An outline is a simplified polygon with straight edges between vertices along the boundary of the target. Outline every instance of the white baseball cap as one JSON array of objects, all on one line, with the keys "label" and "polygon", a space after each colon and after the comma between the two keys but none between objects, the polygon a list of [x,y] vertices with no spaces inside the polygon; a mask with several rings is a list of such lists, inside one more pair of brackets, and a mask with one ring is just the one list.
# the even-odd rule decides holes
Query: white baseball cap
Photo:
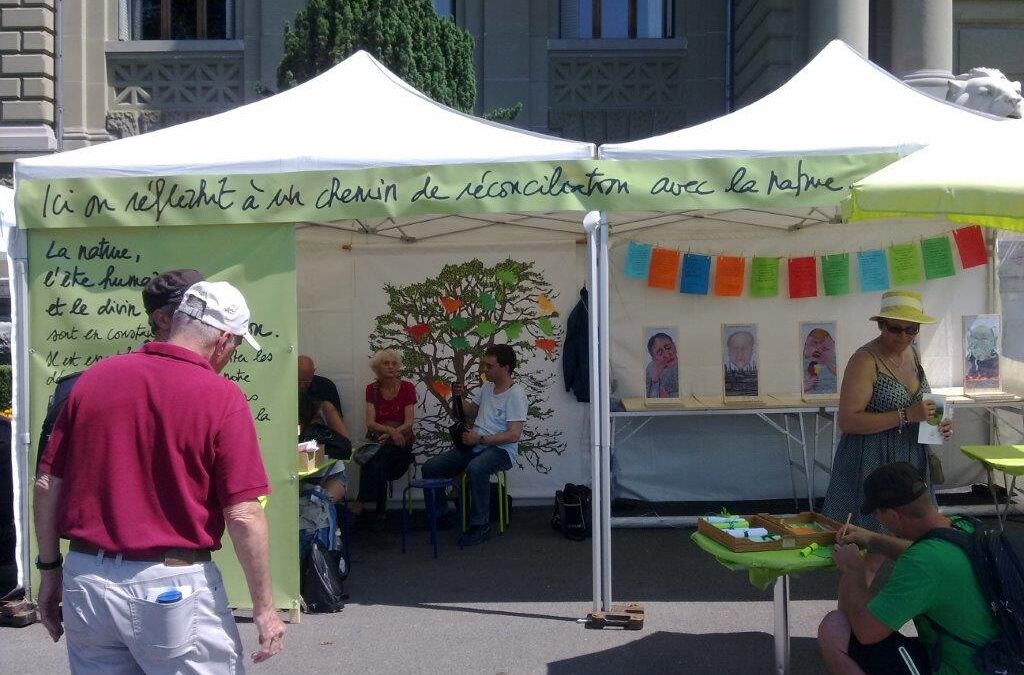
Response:
[{"label": "white baseball cap", "polygon": [[259,350],[260,346],[248,330],[249,326],[250,312],[244,297],[239,290],[227,282],[218,282],[202,281],[194,284],[186,291],[177,310],[210,326],[242,337],[254,349]]}]

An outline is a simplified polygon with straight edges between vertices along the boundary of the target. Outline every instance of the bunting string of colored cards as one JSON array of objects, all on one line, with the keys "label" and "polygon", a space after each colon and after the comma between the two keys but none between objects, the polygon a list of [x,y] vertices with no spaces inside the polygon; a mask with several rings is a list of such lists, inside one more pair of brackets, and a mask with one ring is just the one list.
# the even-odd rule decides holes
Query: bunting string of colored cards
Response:
[{"label": "bunting string of colored cards", "polygon": [[856,259],[856,287],[861,292],[881,292],[896,286],[911,285],[955,275],[954,244],[963,270],[987,264],[988,253],[980,226],[972,225],[941,235],[870,250],[788,258],[763,256],[707,255],[676,250],[630,240],[626,254],[624,272],[627,277],[646,281],[649,287],[687,294],[740,297],[748,287],[750,297],[766,298],[779,297],[781,264],[785,259],[789,298],[795,299],[819,296],[819,284],[825,296],[839,296],[851,293],[855,287],[851,275],[851,257]]}]

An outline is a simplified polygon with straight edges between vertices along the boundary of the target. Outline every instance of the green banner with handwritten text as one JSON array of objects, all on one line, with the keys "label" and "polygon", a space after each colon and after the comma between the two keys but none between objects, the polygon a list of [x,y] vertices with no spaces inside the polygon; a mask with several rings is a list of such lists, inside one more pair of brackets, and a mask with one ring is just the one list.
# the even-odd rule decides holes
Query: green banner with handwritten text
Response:
[{"label": "green banner with handwritten text", "polygon": [[478,165],[474,164],[287,173],[19,180],[17,193],[19,226],[27,228],[109,227],[163,225],[320,222],[369,217],[397,217],[409,215],[606,210],[613,211],[835,206],[849,191],[849,185],[897,159],[894,153],[668,160],[531,162]]},{"label": "green banner with handwritten text", "polygon": [[[30,427],[34,435],[40,428],[57,378],[84,369],[103,357],[132,350],[151,336],[141,298],[142,287],[156,274],[173,268],[197,268],[211,279],[229,281],[243,291],[252,312],[250,328],[263,349],[256,353],[243,342],[222,374],[238,383],[249,399],[273,493],[267,505],[271,536],[271,568],[276,606],[290,609],[299,596],[297,522],[298,498],[294,475],[296,471],[296,302],[294,229],[289,225],[254,225],[243,229],[226,226],[179,228],[97,228],[30,231],[28,242],[29,329]],[[251,607],[246,585],[229,539],[225,535],[224,548],[215,557],[224,574],[232,606]]]}]

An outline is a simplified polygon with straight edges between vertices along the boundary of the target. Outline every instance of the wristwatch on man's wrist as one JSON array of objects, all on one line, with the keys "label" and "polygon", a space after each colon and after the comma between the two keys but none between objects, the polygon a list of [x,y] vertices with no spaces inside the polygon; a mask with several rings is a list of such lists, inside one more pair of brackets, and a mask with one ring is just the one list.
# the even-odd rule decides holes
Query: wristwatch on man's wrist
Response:
[{"label": "wristwatch on man's wrist", "polygon": [[35,563],[35,567],[39,570],[45,571],[58,569],[62,567],[63,561],[62,554],[58,553],[57,559],[51,562],[42,562],[40,557],[37,555]]}]

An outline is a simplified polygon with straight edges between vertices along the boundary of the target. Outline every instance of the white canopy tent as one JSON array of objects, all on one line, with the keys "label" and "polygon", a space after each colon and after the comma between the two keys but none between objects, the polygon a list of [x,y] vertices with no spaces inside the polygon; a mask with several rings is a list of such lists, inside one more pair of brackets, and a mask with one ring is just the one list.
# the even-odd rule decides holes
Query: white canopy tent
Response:
[{"label": "white canopy tent", "polygon": [[[368,54],[361,51],[319,77],[281,94],[222,114],[147,134],[57,155],[18,160],[15,167],[18,206],[24,228],[114,227],[279,223],[306,223],[411,241],[402,224],[401,206],[393,217],[343,218],[344,213],[361,214],[341,182],[349,176],[375,174],[360,195],[384,194],[378,203],[390,204],[384,178],[396,173],[422,181],[424,176],[441,176],[436,183],[443,183],[443,167],[467,167],[467,174],[520,163],[594,160],[595,145],[528,132],[466,115],[434,102],[399,79]],[[492,225],[514,224],[553,230],[561,238],[578,238],[580,213],[524,214],[496,213],[476,207],[477,216],[448,216],[442,230],[446,235]],[[246,189],[258,199],[264,190],[312,179],[336,183],[326,191],[335,206],[322,220],[307,215],[315,209],[310,191],[301,194],[309,209],[301,211],[302,201],[284,199],[246,216],[240,193]],[[15,391],[15,452],[19,458],[17,483],[29,486],[27,459],[40,419],[29,428],[29,395],[27,384],[25,326],[21,323],[16,367],[22,386]],[[68,185],[63,196],[82,197],[65,223],[54,221],[72,211],[53,211],[47,190]],[[25,260],[13,270],[16,284],[26,284]],[[438,225],[439,218],[418,218],[425,231]],[[469,205],[429,213],[475,212]],[[30,546],[23,545],[19,554],[24,574]],[[193,186],[188,207],[180,199],[186,186]],[[27,517],[27,496],[22,494],[22,518]],[[126,207],[130,204],[157,204],[151,209]],[[228,201],[234,201],[234,211],[224,218]],[[121,199],[120,186],[136,197]],[[40,402],[33,396],[32,409],[38,413]],[[286,469],[269,467],[273,477]],[[143,191],[156,200],[138,199]],[[235,254],[244,260],[244,245]],[[20,522],[22,538],[28,530]],[[165,183],[170,192],[159,193]],[[30,235],[46,230],[29,229]],[[295,311],[283,304],[281,311]]]},{"label": "white canopy tent", "polygon": [[[591,243],[591,270],[597,280],[592,321],[600,346],[594,374],[593,398],[602,408],[595,412],[602,426],[596,432],[602,460],[593,466],[595,487],[594,542],[595,577],[600,577],[600,605],[606,609],[611,606],[610,503],[610,349],[623,341],[611,336],[610,296],[622,296],[622,289],[609,290],[610,238],[632,237],[644,231],[648,241],[692,242],[692,235],[705,239],[713,228],[760,227],[765,234],[797,234],[807,226],[838,224],[837,206],[856,177],[817,192],[795,209],[787,201],[801,187],[815,187],[815,181],[803,178],[805,166],[816,165],[816,177],[831,173],[819,167],[851,166],[863,157],[880,156],[882,166],[953,134],[972,134],[1004,123],[1001,119],[967,110],[916,91],[866,59],[840,41],[834,41],[782,87],[744,109],[692,127],[633,142],[601,145],[598,158],[624,164],[660,160],[675,162],[674,173],[687,175],[686,168],[732,159],[733,189],[752,175],[748,168],[776,160],[799,160],[797,188],[770,194],[775,173],[763,168],[755,190],[719,190],[667,219],[647,222],[656,213],[589,213],[587,227]],[[784,242],[754,252],[763,255],[788,255]],[[851,230],[836,229],[833,238],[842,240]],[[816,255],[804,240],[800,255]],[[856,167],[850,175],[866,169]],[[635,312],[629,322],[638,321]]]}]

